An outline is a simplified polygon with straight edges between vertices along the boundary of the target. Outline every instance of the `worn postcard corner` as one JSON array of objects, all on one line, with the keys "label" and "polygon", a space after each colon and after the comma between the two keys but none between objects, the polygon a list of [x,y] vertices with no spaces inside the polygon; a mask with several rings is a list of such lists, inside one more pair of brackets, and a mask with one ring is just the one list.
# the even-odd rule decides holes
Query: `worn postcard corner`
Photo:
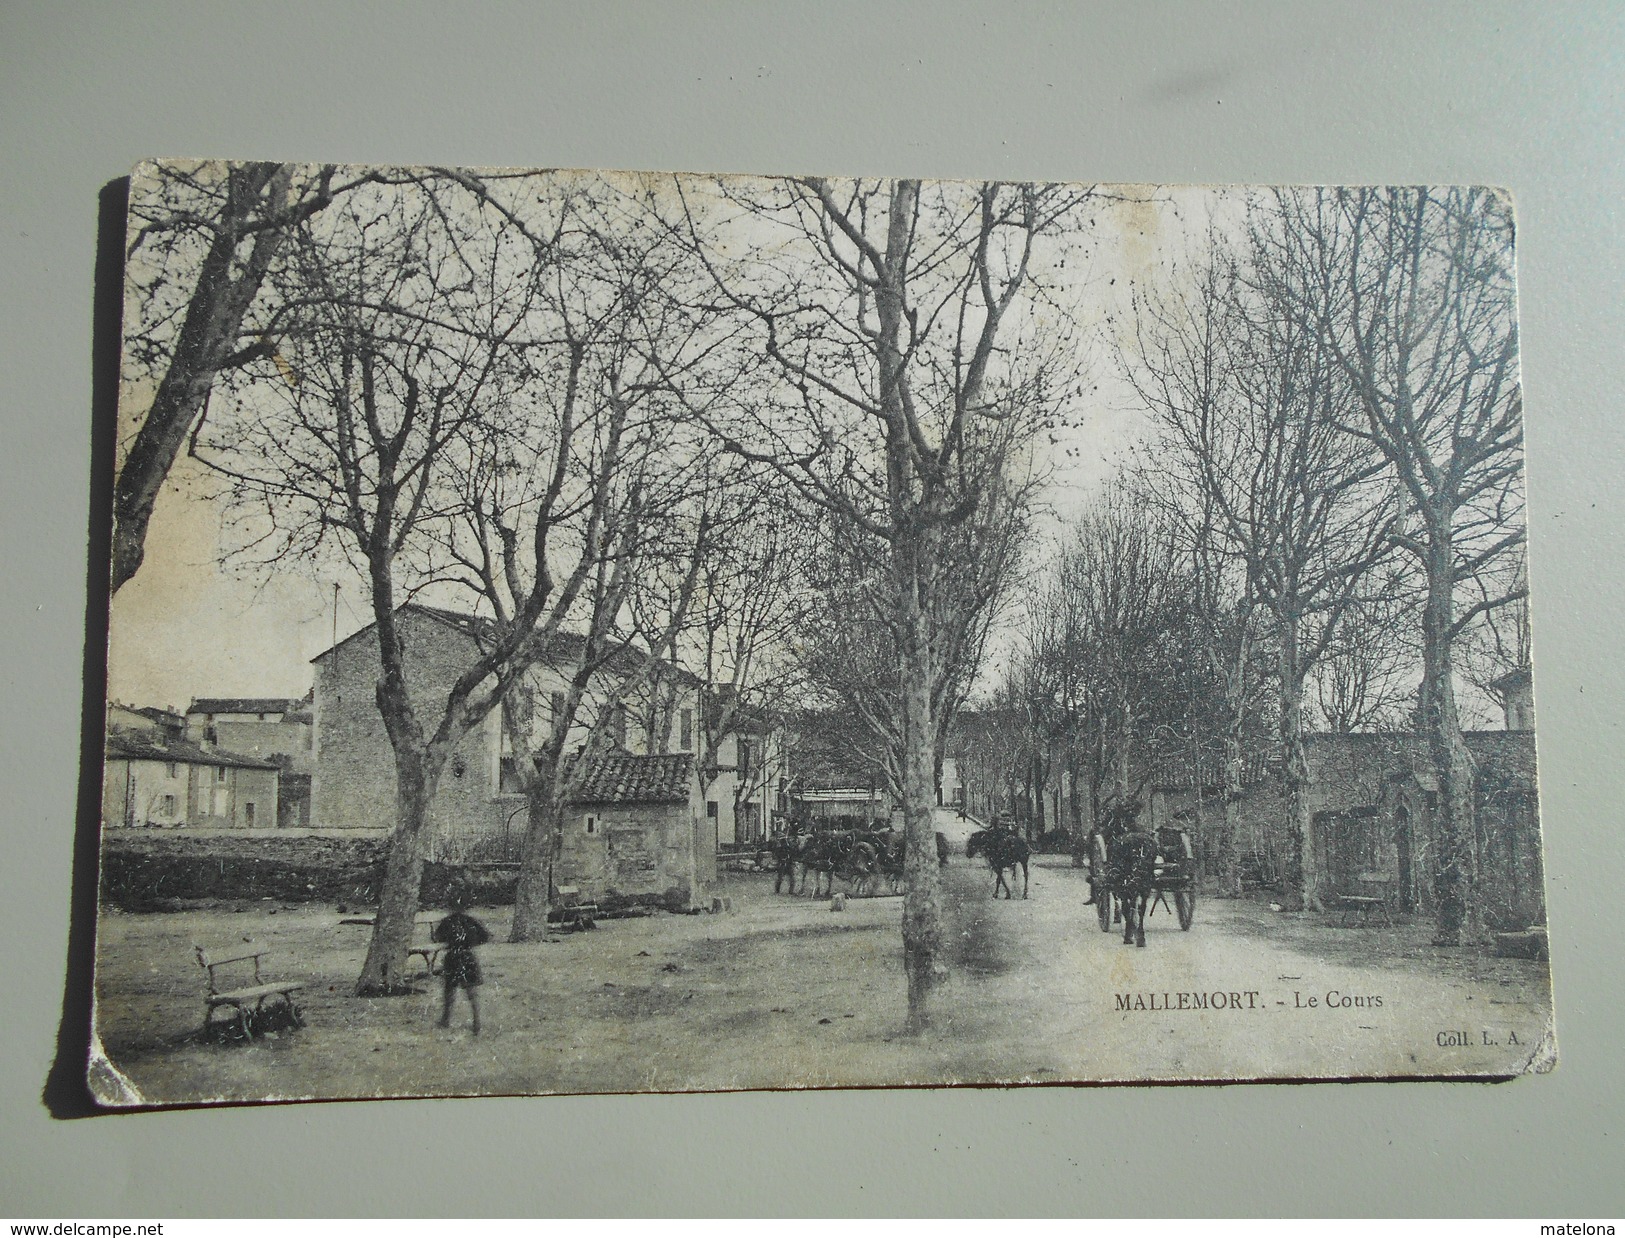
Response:
[{"label": "worn postcard corner", "polygon": [[1537,784],[1512,207],[1504,191],[1474,188],[1216,188],[410,168],[163,160],[140,164],[130,181],[115,491],[92,1093],[109,1107],[362,1097],[1201,1080],[1512,1078],[1556,1063]]}]

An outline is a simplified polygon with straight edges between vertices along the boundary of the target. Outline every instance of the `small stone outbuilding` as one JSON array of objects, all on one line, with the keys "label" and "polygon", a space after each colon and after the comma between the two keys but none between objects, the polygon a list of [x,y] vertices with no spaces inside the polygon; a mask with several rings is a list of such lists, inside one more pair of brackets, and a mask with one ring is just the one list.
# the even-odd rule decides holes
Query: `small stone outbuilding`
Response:
[{"label": "small stone outbuilding", "polygon": [[716,873],[713,832],[709,829],[694,754],[688,753],[641,755],[617,749],[593,760],[565,814],[555,883],[579,888],[584,901],[656,901],[685,908],[706,905]]}]

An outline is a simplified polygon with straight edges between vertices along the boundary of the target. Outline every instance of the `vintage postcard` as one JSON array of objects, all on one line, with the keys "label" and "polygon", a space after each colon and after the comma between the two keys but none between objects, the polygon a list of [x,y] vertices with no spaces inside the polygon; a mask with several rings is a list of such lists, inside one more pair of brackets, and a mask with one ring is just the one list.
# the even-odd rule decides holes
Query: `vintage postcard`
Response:
[{"label": "vintage postcard", "polygon": [[1474,187],[1267,188],[952,182],[164,161],[135,169],[128,209],[91,1090],[109,1106],[365,1097],[1135,1081],[1509,1077],[1555,1064],[1534,734],[1512,201]]}]

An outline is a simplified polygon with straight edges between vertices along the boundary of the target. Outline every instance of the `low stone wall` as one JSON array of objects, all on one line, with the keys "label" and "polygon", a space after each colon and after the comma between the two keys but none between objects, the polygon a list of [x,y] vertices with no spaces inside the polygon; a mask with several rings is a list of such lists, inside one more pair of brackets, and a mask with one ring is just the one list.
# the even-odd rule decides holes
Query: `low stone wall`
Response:
[{"label": "low stone wall", "polygon": [[[104,832],[101,862],[101,901],[127,911],[159,911],[204,901],[271,900],[283,903],[326,903],[365,906],[376,904],[388,848],[388,835],[374,832],[225,832],[114,830]],[[426,863],[420,901],[425,908],[443,905],[452,884],[466,884],[477,904],[488,905],[512,903],[518,867],[509,865],[459,865]]]}]

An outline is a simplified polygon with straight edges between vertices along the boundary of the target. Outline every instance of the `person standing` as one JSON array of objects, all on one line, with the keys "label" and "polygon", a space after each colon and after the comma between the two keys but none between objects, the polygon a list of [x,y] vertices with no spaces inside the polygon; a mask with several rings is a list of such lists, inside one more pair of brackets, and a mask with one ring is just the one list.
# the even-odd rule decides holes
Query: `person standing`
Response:
[{"label": "person standing", "polygon": [[490,933],[480,921],[466,912],[471,900],[466,889],[459,887],[453,891],[448,901],[450,913],[435,925],[431,938],[448,946],[442,960],[443,1008],[439,1026],[448,1028],[456,992],[460,987],[466,994],[472,1011],[472,1034],[478,1037],[481,1029],[481,1016],[478,993],[483,977],[475,949],[490,940]]}]

